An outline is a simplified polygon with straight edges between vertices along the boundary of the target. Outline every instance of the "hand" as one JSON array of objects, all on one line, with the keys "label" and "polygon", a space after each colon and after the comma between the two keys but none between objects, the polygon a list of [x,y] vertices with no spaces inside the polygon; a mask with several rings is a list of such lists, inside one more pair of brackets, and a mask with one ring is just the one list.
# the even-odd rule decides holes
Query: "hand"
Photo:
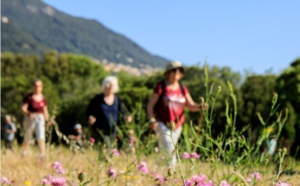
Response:
[{"label": "hand", "polygon": [[46,121],[46,126],[51,126],[52,124],[53,123],[49,120]]},{"label": "hand", "polygon": [[93,116],[89,116],[88,122],[90,125],[94,125],[95,121],[96,123],[96,118]]},{"label": "hand", "polygon": [[125,117],[126,122],[130,123],[131,121],[132,123],[132,117],[133,116],[129,115]]},{"label": "hand", "polygon": [[150,127],[152,130],[156,130],[158,126],[158,122],[152,122],[154,123],[150,123]]},{"label": "hand", "polygon": [[34,117],[34,114],[30,112],[29,111],[26,115],[31,119],[35,118]]},{"label": "hand", "polygon": [[153,116],[150,120],[150,127],[152,130],[156,130],[156,129],[158,125],[158,122],[157,121]]},{"label": "hand", "polygon": [[68,138],[70,139],[74,139],[74,135],[69,135]]},{"label": "hand", "polygon": [[207,103],[203,103],[202,107],[203,111],[207,110],[209,106]]}]

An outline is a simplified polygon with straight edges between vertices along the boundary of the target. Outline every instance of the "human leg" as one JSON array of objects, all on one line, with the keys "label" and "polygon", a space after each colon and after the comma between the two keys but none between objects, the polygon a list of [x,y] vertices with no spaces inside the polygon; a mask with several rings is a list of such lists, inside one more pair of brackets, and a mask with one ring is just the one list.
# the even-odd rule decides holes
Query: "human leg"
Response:
[{"label": "human leg", "polygon": [[34,120],[27,116],[25,116],[23,122],[23,129],[24,135],[21,151],[22,151],[22,155],[25,155],[27,152],[30,142],[30,141],[32,138],[33,131],[35,127],[35,125]]},{"label": "human leg", "polygon": [[109,134],[107,135],[103,135],[103,141],[106,146],[106,147],[110,149],[111,148],[113,148],[113,144],[116,138],[116,134]]},{"label": "human leg", "polygon": [[34,117],[36,124],[35,132],[38,143],[39,148],[40,152],[40,156],[43,157],[45,156],[45,147],[46,149],[45,140],[45,122],[44,115],[42,114],[36,114]]},{"label": "human leg", "polygon": [[8,149],[12,150],[12,141],[8,140],[5,140],[5,148]]},{"label": "human leg", "polygon": [[173,131],[169,131],[171,130],[164,124],[165,123],[159,122],[156,131],[157,137],[158,135],[159,146],[161,150],[167,153],[170,159],[169,166],[171,167],[175,166],[176,162],[177,162],[175,150],[175,147],[177,143],[181,133],[182,129],[181,127]]}]

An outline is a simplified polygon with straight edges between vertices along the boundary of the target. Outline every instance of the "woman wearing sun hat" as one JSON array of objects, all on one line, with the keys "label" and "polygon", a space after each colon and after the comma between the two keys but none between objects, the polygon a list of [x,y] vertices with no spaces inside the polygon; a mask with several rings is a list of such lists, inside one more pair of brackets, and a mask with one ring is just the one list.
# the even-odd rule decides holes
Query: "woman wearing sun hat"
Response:
[{"label": "woman wearing sun hat", "polygon": [[[185,71],[183,67],[179,61],[172,61],[166,65],[164,74],[165,80],[157,84],[147,106],[147,114],[151,124],[151,128],[155,130],[157,136],[159,141],[159,145],[162,150],[167,152],[171,159],[168,166],[173,167],[176,163],[176,157],[174,152],[175,148],[173,143],[173,141],[176,145],[181,134],[182,130],[182,126],[185,122],[184,115],[184,107],[187,106],[190,111],[195,112],[200,110],[200,105],[195,103],[192,98],[186,86],[180,84],[179,82],[184,75]],[[203,109],[207,108],[207,104],[203,104]],[[171,131],[172,129],[172,140],[170,136]],[[171,123],[174,126],[170,126]]]}]

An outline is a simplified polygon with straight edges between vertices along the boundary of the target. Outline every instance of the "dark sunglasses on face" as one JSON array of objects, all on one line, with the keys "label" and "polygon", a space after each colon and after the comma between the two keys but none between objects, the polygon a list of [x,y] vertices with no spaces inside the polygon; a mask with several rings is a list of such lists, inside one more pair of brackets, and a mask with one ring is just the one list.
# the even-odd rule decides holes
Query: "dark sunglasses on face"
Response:
[{"label": "dark sunglasses on face", "polygon": [[183,74],[184,71],[183,68],[175,68],[170,71],[176,73],[177,70],[181,71],[179,72]]}]

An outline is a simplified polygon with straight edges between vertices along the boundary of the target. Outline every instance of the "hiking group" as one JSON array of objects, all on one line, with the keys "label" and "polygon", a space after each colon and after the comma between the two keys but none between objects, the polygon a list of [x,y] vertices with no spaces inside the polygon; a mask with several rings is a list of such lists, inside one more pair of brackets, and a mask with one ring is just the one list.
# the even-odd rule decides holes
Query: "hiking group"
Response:
[{"label": "hiking group", "polygon": [[[172,61],[166,65],[164,73],[164,80],[157,83],[147,105],[147,115],[149,120],[150,128],[155,131],[158,140],[159,148],[169,155],[169,166],[172,167],[176,165],[176,158],[174,150],[182,131],[182,126],[185,122],[184,111],[184,107],[188,107],[189,111],[196,112],[202,109],[206,110],[209,106],[205,103],[201,105],[194,102],[187,87],[179,82],[183,76],[185,72],[184,68],[179,61]],[[118,79],[114,76],[107,76],[102,83],[102,91],[90,100],[86,112],[86,118],[93,137],[96,141],[105,144],[106,148],[111,148],[117,136],[117,127],[118,119],[121,115],[127,123],[133,122],[132,116],[126,112],[120,99],[116,94],[119,90]],[[41,160],[45,158],[45,127],[51,125],[48,111],[46,98],[43,94],[43,85],[41,80],[35,80],[32,85],[34,90],[25,96],[23,100],[22,110],[24,114],[23,130],[24,136],[22,147],[22,154],[25,156],[34,132],[39,147]],[[73,126],[73,133],[69,135],[69,139],[75,140],[78,146],[82,146],[82,126],[78,123]],[[11,148],[11,143],[15,129],[14,123],[7,134],[9,137],[6,143],[7,148]],[[129,144],[133,145],[136,140],[133,130],[128,131],[129,138]],[[11,123],[9,115],[7,117],[7,123]]]}]

